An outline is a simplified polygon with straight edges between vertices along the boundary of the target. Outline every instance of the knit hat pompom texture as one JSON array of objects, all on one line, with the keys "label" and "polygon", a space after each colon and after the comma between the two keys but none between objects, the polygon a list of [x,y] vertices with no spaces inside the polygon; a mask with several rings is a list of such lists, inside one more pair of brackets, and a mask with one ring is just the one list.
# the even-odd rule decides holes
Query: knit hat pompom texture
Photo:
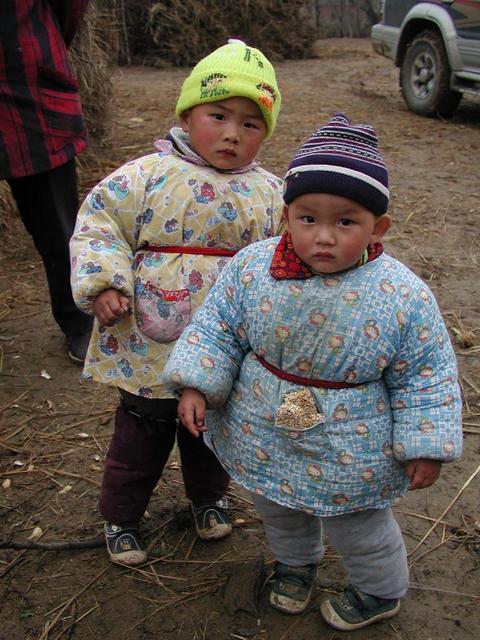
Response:
[{"label": "knit hat pompom texture", "polygon": [[176,114],[179,118],[183,112],[192,107],[201,104],[209,103],[234,97],[244,97],[252,100],[259,106],[267,126],[267,138],[272,135],[277,121],[281,103],[281,96],[279,91],[273,66],[260,50],[247,46],[243,41],[230,39],[227,44],[217,49],[198,62],[184,82],[176,107]]},{"label": "knit hat pompom texture", "polygon": [[302,194],[311,193],[326,193],[346,197],[362,205],[376,215],[383,215],[388,209],[389,197],[387,168],[378,149],[378,141],[375,130],[368,124],[353,125],[345,114],[340,113],[333,116],[327,124],[319,129],[302,146],[295,155],[285,176],[284,193],[284,200],[287,205]]}]

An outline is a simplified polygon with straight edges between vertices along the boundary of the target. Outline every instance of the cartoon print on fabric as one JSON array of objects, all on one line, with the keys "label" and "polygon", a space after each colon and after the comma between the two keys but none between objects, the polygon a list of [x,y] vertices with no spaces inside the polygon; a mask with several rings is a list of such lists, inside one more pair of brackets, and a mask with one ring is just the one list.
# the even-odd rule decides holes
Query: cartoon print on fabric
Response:
[{"label": "cartoon print on fabric", "polygon": [[129,337],[129,346],[131,351],[138,354],[142,355],[146,355],[148,353],[149,349],[148,345],[146,344],[137,332],[133,332]]},{"label": "cartoon print on fabric", "polygon": [[187,287],[190,292],[193,293],[200,291],[204,287],[204,282],[202,274],[198,271],[194,270],[189,274],[188,279],[188,283]]},{"label": "cartoon print on fabric", "polygon": [[179,228],[179,223],[177,219],[176,218],[172,218],[165,221],[164,228],[167,233],[172,233],[176,232]]},{"label": "cartoon print on fabric", "polygon": [[223,202],[218,209],[218,211],[222,216],[225,219],[232,222],[238,217],[237,211],[234,209],[233,205],[229,202]]},{"label": "cartoon print on fabric", "polygon": [[199,187],[195,182],[193,186],[193,192],[195,196],[196,201],[201,204],[206,204],[213,201],[216,197],[214,188],[212,184],[205,182]]},{"label": "cartoon print on fabric", "polygon": [[228,77],[221,73],[213,73],[201,79],[200,88],[200,100],[203,100],[207,98],[219,98],[228,94],[230,92],[223,86]]},{"label": "cartoon print on fabric", "polygon": [[191,239],[192,239],[193,235],[194,232],[192,228],[186,227],[183,230],[183,237],[182,239],[184,244],[188,244]]},{"label": "cartoon print on fabric", "polygon": [[144,212],[139,221],[141,223],[144,225],[151,223],[153,216],[154,212],[152,208],[146,208],[145,212]]},{"label": "cartoon print on fabric", "polygon": [[96,252],[101,253],[107,252],[112,254],[118,252],[118,248],[109,241],[103,241],[99,239],[95,240],[90,240],[89,245],[90,249]]},{"label": "cartoon print on fabric", "polygon": [[161,189],[166,185],[168,179],[166,175],[161,175],[163,176],[153,177],[148,179],[145,188],[146,193],[148,194]]},{"label": "cartoon print on fabric", "polygon": [[100,341],[100,351],[106,355],[110,356],[115,355],[118,351],[119,346],[118,341],[115,337],[111,334],[104,333],[106,330],[105,326],[99,330],[103,329],[103,332],[101,332]]},{"label": "cartoon print on fabric", "polygon": [[80,266],[80,274],[84,275],[89,274],[98,273],[102,271],[102,267],[99,265],[91,261],[88,261],[90,262],[85,263]]},{"label": "cartoon print on fabric", "polygon": [[236,193],[249,197],[252,195],[252,189],[246,181],[235,178],[230,181],[229,184],[232,190]]},{"label": "cartoon print on fabric", "polygon": [[123,358],[118,361],[118,366],[122,374],[125,378],[130,378],[133,374],[133,370],[128,359],[124,358]]},{"label": "cartoon print on fabric", "polygon": [[343,336],[333,335],[328,337],[327,346],[331,353],[337,355],[343,351],[345,347],[344,343],[345,341]]},{"label": "cartoon print on fabric", "polygon": [[257,88],[261,93],[259,100],[269,111],[272,111],[277,95],[274,89],[271,85],[265,83],[257,84]]},{"label": "cartoon print on fabric", "polygon": [[108,186],[109,190],[113,192],[118,200],[124,200],[129,195],[128,180],[127,175],[118,175],[112,177],[108,182]]},{"label": "cartoon print on fabric", "polygon": [[105,206],[101,193],[97,192],[93,192],[92,194],[89,202],[93,209],[98,210],[100,211],[105,209]]}]

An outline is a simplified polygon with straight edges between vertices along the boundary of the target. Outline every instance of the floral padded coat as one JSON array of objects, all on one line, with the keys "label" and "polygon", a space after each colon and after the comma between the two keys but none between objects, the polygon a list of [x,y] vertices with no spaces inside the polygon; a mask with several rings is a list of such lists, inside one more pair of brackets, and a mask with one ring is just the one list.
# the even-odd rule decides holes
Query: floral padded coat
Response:
[{"label": "floral padded coat", "polygon": [[231,258],[225,257],[168,253],[145,250],[146,245],[206,247],[236,251],[255,241],[271,237],[278,233],[282,212],[281,181],[257,165],[240,172],[222,173],[207,165],[185,147],[185,154],[177,152],[169,141],[159,141],[156,147],[162,150],[128,163],[107,177],[92,190],[81,207],[71,242],[72,268],[72,288],[77,305],[85,312],[92,313],[92,301],[104,290],[115,287],[133,300],[132,313],[110,328],[95,323],[84,368],[84,377],[121,388],[136,395],[153,398],[171,397],[160,382],[162,370],[174,342],[190,319],[192,313],[201,303],[223,267]]},{"label": "floral padded coat", "polygon": [[[383,508],[406,491],[408,482],[401,463],[421,457],[450,461],[459,458],[462,449],[461,410],[455,355],[437,305],[429,288],[405,266],[386,254],[347,272],[304,279],[275,279],[270,272],[271,258],[279,239],[264,241],[243,250],[228,265],[176,345],[164,371],[164,381],[171,389],[196,388],[205,394],[208,403],[206,439],[236,483],[281,504],[325,517],[359,509]],[[309,426],[287,425],[278,418],[301,389],[314,401],[316,419]],[[335,389],[307,387],[279,378],[261,365],[255,354],[286,373],[309,378],[359,384],[351,388]]]}]

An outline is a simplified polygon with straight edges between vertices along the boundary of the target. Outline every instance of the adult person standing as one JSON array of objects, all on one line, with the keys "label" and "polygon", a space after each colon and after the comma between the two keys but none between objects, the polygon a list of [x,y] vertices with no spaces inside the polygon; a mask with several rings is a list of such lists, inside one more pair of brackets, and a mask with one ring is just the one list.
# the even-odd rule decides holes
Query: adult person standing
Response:
[{"label": "adult person standing", "polygon": [[66,338],[70,359],[77,364],[83,364],[93,323],[90,317],[78,310],[73,300],[70,283],[69,241],[75,226],[78,203],[75,156],[85,149],[87,142],[87,132],[80,99],[78,83],[71,70],[67,52],[89,0],[1,0],[0,5],[0,179],[7,180],[24,224],[43,260],[48,283],[53,316]]}]

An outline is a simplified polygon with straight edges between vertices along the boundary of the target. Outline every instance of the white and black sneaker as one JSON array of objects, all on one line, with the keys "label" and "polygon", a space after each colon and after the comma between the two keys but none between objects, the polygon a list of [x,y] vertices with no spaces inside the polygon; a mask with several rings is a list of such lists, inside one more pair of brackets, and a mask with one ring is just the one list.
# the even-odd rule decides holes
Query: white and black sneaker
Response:
[{"label": "white and black sneaker", "polygon": [[232,528],[229,516],[227,512],[228,506],[228,499],[224,497],[214,502],[196,506],[192,503],[191,508],[195,524],[196,531],[199,537],[203,540],[215,540],[223,538],[231,533]]},{"label": "white and black sneaker", "polygon": [[138,530],[135,526],[120,526],[106,521],[104,528],[106,543],[109,556],[113,562],[120,563],[129,566],[135,566],[145,563],[147,559],[147,553],[142,547],[141,539]]}]

